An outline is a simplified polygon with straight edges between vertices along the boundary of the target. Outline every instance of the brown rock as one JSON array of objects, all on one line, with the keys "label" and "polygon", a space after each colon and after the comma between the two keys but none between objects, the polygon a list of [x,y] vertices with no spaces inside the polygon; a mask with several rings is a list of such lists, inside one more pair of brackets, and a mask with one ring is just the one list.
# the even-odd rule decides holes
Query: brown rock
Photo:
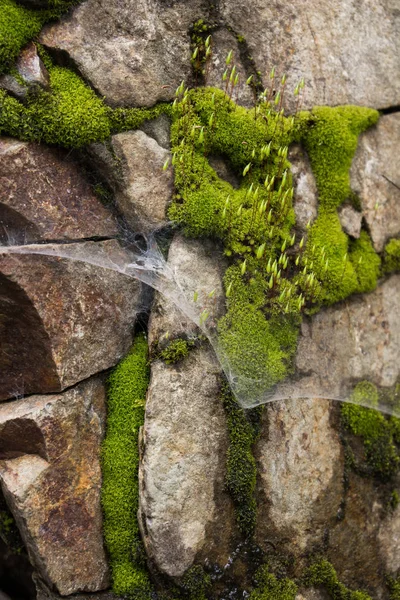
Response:
[{"label": "brown rock", "polygon": [[255,451],[258,466],[259,478],[258,494],[259,500],[256,533],[256,540],[266,551],[271,540],[283,544],[283,549],[299,557],[309,550],[322,544],[326,529],[330,523],[335,522],[343,492],[342,474],[343,470],[343,455],[339,437],[331,422],[331,404],[325,400],[304,400],[299,399],[276,402],[266,406],[263,418],[263,427],[261,436]]},{"label": "brown rock", "polygon": [[170,100],[181,81],[190,75],[190,40],[188,31],[193,22],[201,16],[201,1],[170,3],[151,3],[139,0],[133,4],[128,0],[89,0],[76,8],[70,16],[64,18],[58,23],[45,27],[39,39],[45,46],[66,51],[83,75],[111,105],[150,106],[161,100]]},{"label": "brown rock", "polygon": [[[252,0],[239,4],[233,0],[222,0],[219,7],[226,24],[245,37],[251,54],[263,76],[276,64],[278,74],[287,73],[287,105],[292,111],[295,107],[294,88],[302,76],[306,81],[306,92],[303,108],[311,108],[315,105],[327,105],[354,104],[381,108],[400,105],[400,80],[394,75],[399,72],[400,34],[399,12],[396,3],[383,0],[366,0],[361,4],[356,0],[347,0],[335,5],[327,0],[316,0],[312,4],[307,0],[300,0],[295,3],[283,3],[278,0]],[[268,86],[268,80],[265,76],[264,81]]]},{"label": "brown rock", "polygon": [[398,316],[400,309],[400,276],[394,275],[377,288],[374,292],[351,298],[341,305],[322,310],[308,320],[303,320],[296,356],[297,378],[292,382],[284,383],[277,388],[276,397],[315,397],[320,396],[333,399],[344,399],[350,394],[355,382],[366,379],[379,386],[388,387],[394,386],[400,374],[398,358],[400,350],[400,323]]},{"label": "brown rock", "polygon": [[105,409],[104,385],[100,379],[92,379],[62,394],[57,395],[35,396],[15,402],[2,405],[0,409],[0,479],[3,492],[16,520],[29,554],[31,562],[47,583],[63,595],[81,591],[95,591],[105,589],[108,584],[108,571],[102,536],[102,516],[100,502],[101,472],[99,458],[100,445],[104,431]]},{"label": "brown rock", "polygon": [[0,75],[0,89],[4,89],[16,98],[21,100],[25,98],[25,97],[28,92],[28,88],[17,81],[16,78],[11,75],[7,74]]},{"label": "brown rock", "polygon": [[352,188],[360,197],[363,213],[369,228],[376,250],[382,251],[386,241],[400,234],[400,155],[396,149],[400,138],[400,112],[382,116],[377,125],[361,135],[351,170],[351,182]]},{"label": "brown rock", "polygon": [[24,243],[42,240],[61,240],[94,237],[111,237],[117,233],[116,224],[112,215],[100,202],[93,192],[88,182],[80,171],[77,164],[66,152],[59,149],[52,149],[32,143],[23,143],[10,138],[0,138],[0,241],[10,241],[14,243]]},{"label": "brown rock", "polygon": [[75,251],[78,256],[89,262],[36,255],[0,255],[0,311],[1,317],[0,398],[5,399],[21,394],[58,391],[113,365],[125,354],[131,342],[131,331],[138,308],[140,289],[139,283],[107,268],[102,268],[89,264],[92,257],[101,260],[103,251],[105,260],[117,260],[120,251],[116,240],[98,243],[88,242],[77,244],[40,246],[44,251],[58,254],[66,248],[69,256]]},{"label": "brown rock", "polygon": [[115,201],[118,207],[134,231],[143,232],[149,232],[166,224],[167,219],[166,210],[171,199],[174,186],[174,179],[171,167],[164,172],[163,167],[166,160],[170,155],[169,151],[159,145],[154,138],[148,136],[141,130],[114,135],[111,140],[111,150],[104,144],[93,144],[89,150],[102,173],[108,180],[115,193]]},{"label": "brown rock", "polygon": [[16,64],[16,68],[19,74],[28,86],[38,86],[44,89],[49,89],[50,84],[49,75],[44,65],[37,52],[36,45],[31,41],[22,51],[19,56]]}]

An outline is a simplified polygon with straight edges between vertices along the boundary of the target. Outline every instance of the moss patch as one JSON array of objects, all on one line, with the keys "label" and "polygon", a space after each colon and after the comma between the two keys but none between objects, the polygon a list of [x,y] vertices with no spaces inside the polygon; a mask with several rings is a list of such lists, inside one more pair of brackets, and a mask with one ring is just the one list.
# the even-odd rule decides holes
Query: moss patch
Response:
[{"label": "moss patch", "polygon": [[48,9],[42,10],[28,9],[13,0],[0,0],[0,73],[8,71],[12,66],[24,45],[25,45],[39,34],[42,27],[46,22],[58,18],[72,6],[79,3],[79,0],[50,0]]},{"label": "moss patch", "polygon": [[256,586],[249,596],[249,600],[295,600],[297,592],[297,586],[295,582],[287,578],[278,578],[270,572],[268,567],[264,565],[257,571],[256,578]]},{"label": "moss patch", "polygon": [[186,340],[182,338],[177,338],[170,341],[164,349],[159,352],[158,357],[162,360],[167,364],[174,364],[186,358],[190,351],[195,345],[193,341]]},{"label": "moss patch", "polygon": [[227,456],[226,486],[232,497],[235,506],[238,528],[245,537],[251,537],[254,532],[256,521],[256,506],[255,493],[257,469],[255,460],[251,450],[259,435],[262,406],[250,411],[244,411],[233,397],[228,385],[224,382],[221,387],[221,395],[227,416],[228,427],[230,443]]},{"label": "moss patch", "polygon": [[342,418],[345,428],[360,439],[363,445],[364,458],[370,473],[384,480],[388,480],[398,471],[400,464],[400,419],[393,417],[387,417],[372,408],[357,405],[365,403],[371,406],[378,406],[379,398],[378,389],[371,382],[363,381],[356,386],[349,400],[355,404],[342,404],[341,409]]},{"label": "moss patch", "polygon": [[[354,293],[370,291],[375,288],[380,269],[380,258],[375,252],[368,234],[363,231],[359,240],[352,242],[341,227],[336,208],[350,195],[349,172],[359,133],[378,120],[378,111],[356,107],[318,108],[289,119],[264,102],[251,111],[236,105],[225,92],[211,88],[184,90],[182,86],[177,92],[171,132],[177,194],[168,216],[183,227],[185,234],[192,237],[209,236],[222,240],[226,254],[233,261],[225,276],[227,312],[218,325],[220,350],[237,379],[239,387],[236,391],[251,402],[287,376],[291,371],[302,312],[316,312],[323,304],[332,304]],[[296,236],[292,181],[287,154],[289,143],[303,139],[310,154],[320,197],[320,213],[310,232],[307,244]],[[210,155],[224,156],[241,180],[239,190],[218,177],[206,158]]]},{"label": "moss patch", "polygon": [[383,267],[383,273],[387,274],[400,271],[400,239],[391,239],[386,245],[384,250]]},{"label": "moss patch", "polygon": [[138,500],[138,435],[140,426],[143,425],[145,397],[149,379],[149,373],[147,353],[147,342],[144,335],[138,335],[130,352],[111,373],[108,383],[108,408],[107,431],[102,448],[102,467],[103,473],[102,502],[104,513],[104,531],[106,544],[110,559],[114,592],[118,595],[126,595],[136,598],[150,598],[150,584],[145,565],[145,557],[140,538],[137,520]]},{"label": "moss patch", "polygon": [[321,559],[313,564],[306,573],[304,577],[304,583],[308,586],[323,586],[333,600],[372,600],[370,596],[365,592],[361,591],[352,591],[339,581],[337,574],[333,566],[325,559]]}]

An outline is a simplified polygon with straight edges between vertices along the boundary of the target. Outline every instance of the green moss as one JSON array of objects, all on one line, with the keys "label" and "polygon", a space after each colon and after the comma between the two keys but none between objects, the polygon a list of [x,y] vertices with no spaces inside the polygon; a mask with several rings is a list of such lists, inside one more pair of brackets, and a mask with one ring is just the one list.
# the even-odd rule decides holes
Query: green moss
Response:
[{"label": "green moss", "polygon": [[268,567],[264,565],[257,571],[256,578],[257,587],[250,593],[249,600],[295,600],[297,592],[297,585],[291,580],[287,578],[278,579],[274,574],[270,573]]},{"label": "green moss", "polygon": [[396,579],[391,577],[388,577],[387,583],[389,588],[390,596],[389,595],[390,600],[400,600],[400,576]]},{"label": "green moss", "polygon": [[183,575],[179,582],[180,591],[183,593],[178,596],[189,598],[191,600],[206,600],[206,593],[209,589],[211,585],[211,580],[210,576],[206,574],[202,566],[198,565],[194,565]]},{"label": "green moss", "polygon": [[158,355],[166,364],[174,364],[184,359],[188,355],[190,350],[194,347],[194,341],[189,341],[181,338],[177,338],[171,341]]},{"label": "green moss", "polygon": [[12,66],[24,45],[37,36],[45,22],[53,19],[57,19],[68,9],[80,0],[50,0],[48,9],[44,10],[29,9],[22,6],[13,0],[0,0],[0,73],[8,71]]},{"label": "green moss", "polygon": [[138,335],[130,352],[111,373],[108,383],[108,407],[107,430],[102,449],[102,469],[103,473],[102,502],[104,513],[104,530],[106,545],[109,555],[112,574],[113,589],[116,594],[142,599],[150,597],[150,584],[145,566],[144,553],[141,545],[137,520],[138,500],[138,431],[144,420],[144,406],[149,377],[147,354],[147,342],[144,335]]},{"label": "green moss", "polygon": [[13,516],[7,505],[3,496],[0,490],[0,538],[11,553],[19,555],[23,551],[24,547],[22,539],[19,531]]},{"label": "green moss", "polygon": [[312,110],[310,121],[310,127],[306,130],[303,141],[309,155],[318,190],[320,205],[325,209],[337,209],[351,194],[349,172],[354,154],[356,150],[359,134],[378,121],[379,115],[377,110],[355,106],[340,106],[335,108],[327,107],[317,107]]},{"label": "green moss", "polygon": [[17,58],[21,49],[29,40],[38,35],[45,21],[45,16],[43,11],[30,10],[11,0],[0,0],[0,74],[9,69]]},{"label": "green moss", "polygon": [[390,502],[390,506],[393,511],[397,508],[400,502],[400,496],[397,490],[394,490],[391,495]]},{"label": "green moss", "polygon": [[146,120],[151,119],[170,111],[170,107],[164,104],[148,109],[110,109],[81,78],[69,69],[50,65],[48,57],[47,64],[50,78],[51,92],[40,91],[30,95],[25,103],[20,102],[0,89],[0,133],[7,134],[22,140],[42,142],[70,148],[79,148],[96,141],[105,141],[112,133],[136,128]]},{"label": "green moss", "polygon": [[259,427],[262,408],[258,408],[245,412],[236,402],[227,384],[223,383],[221,390],[221,394],[227,416],[228,429],[230,442],[227,457],[226,486],[234,501],[238,526],[241,533],[247,537],[251,537],[254,532],[256,521],[256,508],[255,491],[257,470],[255,460],[252,453],[252,448],[259,435]]},{"label": "green moss", "polygon": [[385,480],[390,478],[398,471],[400,464],[399,444],[400,420],[394,417],[386,417],[375,409],[357,405],[364,403],[370,406],[378,406],[379,393],[376,387],[371,382],[363,381],[356,386],[350,398],[354,404],[342,404],[341,410],[344,426],[362,441],[365,455],[365,460],[373,474]]},{"label": "green moss", "polygon": [[313,564],[306,573],[304,577],[304,581],[307,586],[323,586],[327,591],[333,600],[371,600],[371,598],[366,592],[360,591],[352,591],[339,581],[337,574],[333,566],[325,559],[321,559]]},{"label": "green moss", "polygon": [[391,239],[386,245],[384,250],[383,267],[383,272],[387,274],[393,272],[400,271],[400,239]]}]

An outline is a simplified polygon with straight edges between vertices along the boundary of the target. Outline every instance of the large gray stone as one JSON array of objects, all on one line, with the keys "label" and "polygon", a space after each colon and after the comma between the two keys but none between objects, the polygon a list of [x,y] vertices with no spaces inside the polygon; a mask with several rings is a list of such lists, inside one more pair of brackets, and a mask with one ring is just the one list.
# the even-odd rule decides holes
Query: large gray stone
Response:
[{"label": "large gray stone", "polygon": [[291,390],[285,383],[280,389],[279,395],[295,393],[300,396],[316,397],[321,396],[334,399],[342,399],[347,397],[356,381],[367,379],[380,386],[390,387],[395,384],[400,374],[399,354],[400,346],[400,276],[394,275],[377,288],[374,292],[352,298],[339,306],[321,310],[318,314],[303,322],[296,357],[296,365],[298,377]]},{"label": "large gray stone", "polygon": [[189,3],[181,1],[173,3],[121,0],[88,0],[77,7],[73,12],[58,23],[45,27],[40,36],[40,40],[45,46],[66,51],[83,75],[106,100],[113,105],[136,106],[150,106],[161,100],[170,100],[181,81],[189,76],[191,71],[189,27],[201,16],[201,0],[193,0]]},{"label": "large gray stone", "polygon": [[170,152],[158,144],[156,140],[140,130],[118,134],[111,138],[111,145],[94,144],[88,149],[102,174],[107,177],[108,181],[115,193],[115,202],[133,230],[139,232],[149,232],[166,224],[167,220],[167,208],[172,196],[174,185],[174,178],[171,166],[164,172],[163,167],[166,160],[170,156]]},{"label": "large gray stone", "polygon": [[257,541],[266,551],[271,540],[286,540],[285,549],[296,555],[300,556],[313,547],[322,544],[326,528],[331,522],[335,522],[343,492],[342,478],[344,458],[338,433],[333,426],[330,402],[325,400],[306,400],[298,399],[277,402],[267,405],[263,417],[263,430],[255,450],[259,472],[258,501],[258,512],[256,534]]},{"label": "large gray stone", "polygon": [[360,197],[363,213],[369,228],[373,242],[377,251],[382,251],[385,244],[391,237],[397,237],[400,233],[400,154],[399,150],[400,130],[400,112],[382,116],[377,125],[361,135],[351,170],[351,182],[352,188]]},{"label": "large gray stone", "polygon": [[86,242],[78,244],[39,246],[43,251],[70,255],[75,251],[84,261],[63,259],[51,256],[20,254],[0,254],[0,322],[2,346],[0,356],[0,398],[5,399],[29,393],[42,393],[62,390],[95,373],[113,366],[125,354],[131,343],[131,333],[139,306],[140,284],[108,268],[103,268],[90,264],[91,257],[112,261],[122,257],[118,242],[111,240],[106,242]]},{"label": "large gray stone", "polygon": [[108,587],[108,567],[103,545],[100,494],[101,485],[100,446],[104,431],[105,411],[105,394],[104,383],[99,379],[92,379],[62,394],[56,395],[35,396],[0,406],[0,480],[3,493],[18,525],[33,565],[47,584],[63,595],[81,591],[98,591]]},{"label": "large gray stone", "polygon": [[[400,39],[400,15],[396,0],[366,0],[361,4],[356,0],[348,0],[335,5],[327,0],[300,0],[295,3],[283,3],[278,0],[252,0],[239,4],[233,0],[222,0],[219,7],[226,24],[245,37],[251,53],[262,75],[276,65],[278,74],[287,73],[287,105],[292,111],[296,105],[292,91],[302,76],[306,79],[306,84],[303,108],[310,108],[315,105],[355,104],[381,108],[400,104],[400,79],[395,75],[399,73]],[[263,79],[268,85],[268,77]]]},{"label": "large gray stone", "polygon": [[[201,347],[192,351],[185,360],[174,365],[167,365],[158,360],[152,364],[141,447],[139,521],[147,553],[160,571],[171,576],[180,576],[196,561],[201,563],[205,560],[222,566],[228,563],[231,537],[234,533],[234,517],[232,503],[224,488],[225,467],[228,438],[225,414],[219,394],[220,367],[210,347],[204,343]],[[220,306],[222,293],[221,264],[214,246],[176,236],[173,241],[169,253],[168,264],[191,302],[194,291],[199,290],[199,303],[206,298],[209,291],[215,288],[216,308]],[[163,342],[163,335],[168,332],[168,339],[180,335],[194,335],[200,332],[168,302],[157,295],[149,326],[149,342]]]},{"label": "large gray stone", "polygon": [[48,240],[72,240],[82,238],[115,236],[117,232],[116,223],[110,211],[104,207],[95,195],[89,183],[80,170],[78,165],[64,150],[49,148],[38,144],[20,142],[11,138],[0,138],[0,241],[19,243]]},{"label": "large gray stone", "polygon": [[302,232],[306,232],[307,225],[313,223],[318,213],[318,202],[317,189],[315,180],[308,157],[303,147],[299,144],[294,144],[290,147],[288,156],[291,166],[291,170],[293,177],[294,194],[293,203],[296,219],[296,225]]}]

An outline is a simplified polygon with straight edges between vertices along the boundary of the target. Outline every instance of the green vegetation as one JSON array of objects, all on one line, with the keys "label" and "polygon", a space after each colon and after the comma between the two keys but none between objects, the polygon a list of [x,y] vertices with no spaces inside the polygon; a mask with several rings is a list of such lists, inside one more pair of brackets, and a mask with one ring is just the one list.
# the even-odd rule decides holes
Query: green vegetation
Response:
[{"label": "green vegetation", "polygon": [[387,274],[397,271],[400,271],[400,239],[391,239],[386,245],[384,250],[383,267],[383,272]]},{"label": "green vegetation", "polygon": [[41,50],[41,56],[46,60],[50,78],[51,92],[39,91],[32,93],[24,104],[0,89],[0,134],[7,134],[22,140],[43,142],[69,148],[78,148],[95,141],[104,141],[113,133],[128,129],[135,129],[143,122],[170,110],[169,105],[161,104],[151,109],[111,109],[86,85],[80,77],[67,68],[53,66],[49,58]]},{"label": "green vegetation", "polygon": [[337,574],[333,566],[325,559],[321,559],[313,564],[306,573],[304,577],[304,581],[307,586],[322,586],[326,589],[333,600],[371,600],[371,598],[366,592],[360,591],[352,591],[339,581]]},{"label": "green vegetation", "polygon": [[400,465],[400,419],[393,417],[386,417],[376,410],[359,405],[364,403],[372,407],[378,406],[379,398],[379,393],[376,386],[366,380],[356,385],[350,399],[355,404],[342,404],[341,411],[344,427],[362,440],[365,456],[365,460],[372,474],[386,480],[393,476],[398,470]]},{"label": "green vegetation", "polygon": [[[220,349],[238,379],[239,394],[254,399],[290,374],[302,312],[313,313],[324,304],[331,304],[356,292],[374,290],[380,270],[380,258],[375,252],[367,232],[363,231],[359,240],[353,241],[342,231],[336,208],[350,195],[349,170],[356,147],[358,134],[377,120],[378,111],[357,107],[320,108],[288,118],[268,101],[256,105],[254,110],[246,110],[232,102],[237,75],[228,63],[225,91],[209,88],[186,90],[180,85],[174,105],[171,135],[177,192],[169,213],[170,218],[182,226],[186,235],[193,237],[206,236],[217,238],[223,242],[226,255],[233,260],[225,275],[227,312],[218,325]],[[287,156],[289,143],[302,139],[310,153],[321,200],[320,213],[309,233],[307,244],[304,239],[296,239],[292,181]],[[208,162],[208,155],[222,155],[241,178],[239,190],[219,178]]]},{"label": "green vegetation", "polygon": [[221,394],[227,416],[228,427],[230,442],[227,459],[226,486],[232,497],[235,506],[237,521],[239,529],[246,537],[251,536],[254,532],[256,521],[256,506],[255,493],[257,469],[255,460],[252,454],[252,448],[259,435],[260,421],[262,409],[261,407],[245,412],[236,402],[227,384],[223,383],[221,389]]},{"label": "green vegetation", "polygon": [[0,538],[11,552],[14,554],[20,554],[24,548],[23,542],[19,531],[13,516],[6,503],[0,490]]},{"label": "green vegetation", "polygon": [[162,360],[167,364],[173,364],[178,362],[184,359],[188,355],[190,350],[194,347],[194,342],[181,338],[177,338],[171,341],[164,349],[159,352],[158,357]]},{"label": "green vegetation", "polygon": [[106,544],[110,559],[114,592],[118,595],[125,595],[142,600],[150,597],[150,584],[145,566],[144,552],[141,544],[137,520],[138,500],[138,431],[144,420],[144,411],[145,397],[149,379],[147,352],[147,342],[144,335],[138,335],[130,352],[111,373],[108,383],[108,408],[107,431],[102,450],[103,485],[102,490],[102,503],[104,511],[104,531]]},{"label": "green vegetation", "polygon": [[297,592],[297,585],[291,580],[287,578],[278,579],[275,575],[271,573],[266,565],[264,565],[256,572],[256,581],[257,585],[250,595],[248,600],[295,600]]},{"label": "green vegetation", "polygon": [[185,573],[179,582],[180,591],[176,594],[178,597],[189,598],[192,600],[206,600],[206,593],[209,589],[211,585],[211,580],[210,576],[206,574],[202,566],[198,565],[194,565]]},{"label": "green vegetation", "polygon": [[13,65],[24,45],[25,45],[39,34],[42,27],[47,21],[57,19],[73,5],[78,4],[79,0],[50,0],[48,9],[43,10],[29,9],[22,6],[13,0],[0,0],[0,73],[8,71]]},{"label": "green vegetation", "polygon": [[400,576],[396,579],[389,577],[387,581],[388,586],[390,593],[390,600],[400,600]]}]

